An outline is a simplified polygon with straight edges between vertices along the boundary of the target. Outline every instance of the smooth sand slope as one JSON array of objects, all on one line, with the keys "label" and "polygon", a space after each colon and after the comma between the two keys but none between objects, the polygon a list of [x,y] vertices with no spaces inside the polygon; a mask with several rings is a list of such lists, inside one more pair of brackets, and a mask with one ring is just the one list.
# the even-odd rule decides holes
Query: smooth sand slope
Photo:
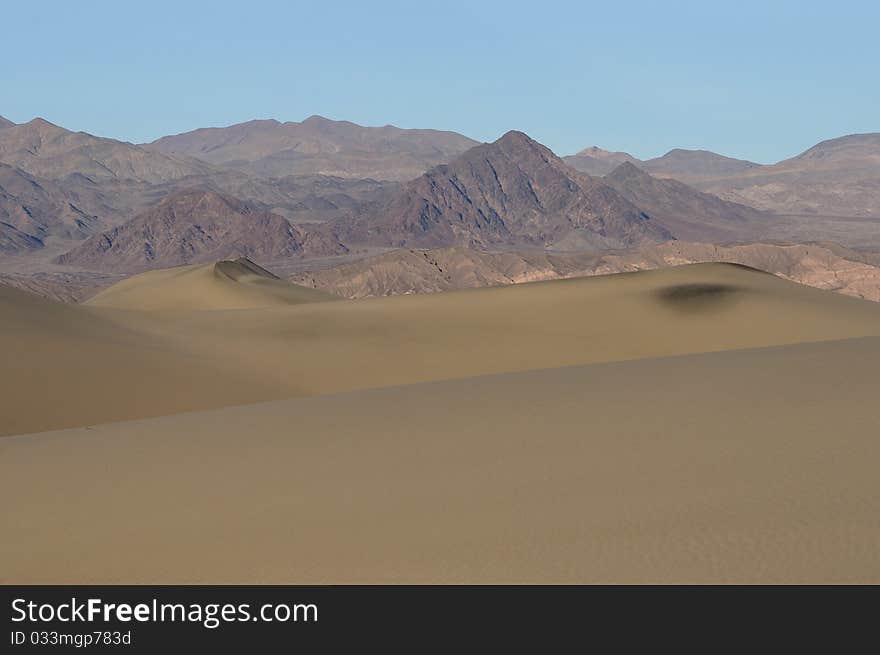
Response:
[{"label": "smooth sand slope", "polygon": [[0,435],[148,416],[284,397],[276,387],[217,358],[201,355],[169,341],[118,325],[99,312],[46,300],[22,291],[0,285],[0,339],[3,345],[2,367],[0,371]]},{"label": "smooth sand slope", "polygon": [[747,268],[718,264],[423,296],[330,302],[272,280],[240,263],[142,275],[107,291],[94,305],[71,307],[0,287],[0,336],[5,346],[0,392],[0,433],[27,433],[0,439],[0,582],[307,583],[382,582],[880,582],[880,412],[880,305],[797,285]]},{"label": "smooth sand slope", "polygon": [[97,307],[110,307],[145,311],[174,310],[242,309],[333,300],[338,298],[329,294],[285,282],[248,259],[241,259],[152,271],[131,277],[92,297],[86,304]]},{"label": "smooth sand slope", "polygon": [[[175,269],[133,277],[97,296],[93,305],[72,307],[37,299],[10,289],[1,292],[0,334],[7,354],[0,386],[0,435],[85,425],[274,399],[543,368],[874,335],[880,334],[880,305],[804,287],[742,267],[708,264],[649,272],[437,294],[351,301],[291,303],[291,297],[315,299],[308,291],[274,279],[259,283],[243,282],[206,267]],[[190,298],[197,309],[180,309],[184,300]],[[220,309],[203,310],[205,303]]]},{"label": "smooth sand slope", "polygon": [[0,493],[5,528],[0,547],[0,582],[306,583],[469,582],[880,582],[880,415],[877,410],[880,337],[846,340],[566,368],[313,397],[0,440]]}]

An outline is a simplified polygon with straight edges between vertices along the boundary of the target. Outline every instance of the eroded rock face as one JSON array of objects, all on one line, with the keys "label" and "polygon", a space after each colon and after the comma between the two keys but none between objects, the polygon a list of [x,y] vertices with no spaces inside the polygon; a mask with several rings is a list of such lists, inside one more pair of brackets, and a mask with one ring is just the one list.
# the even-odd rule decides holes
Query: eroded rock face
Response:
[{"label": "eroded rock face", "polygon": [[[54,182],[31,175],[19,168],[0,163],[0,222],[30,237],[41,241],[50,236],[68,239],[83,239],[93,234],[100,223],[98,217],[78,206],[79,200],[78,196]],[[18,252],[18,248],[9,251]]]},{"label": "eroded rock face", "polygon": [[438,247],[460,245],[487,248],[494,246],[537,246],[568,250],[591,248],[623,247],[671,239],[672,233],[605,183],[577,172],[566,165],[548,149],[522,133],[511,131],[493,143],[475,147],[448,164],[432,169],[383,202],[370,205],[336,225],[344,242],[404,247]]},{"label": "eroded rock face", "polygon": [[344,252],[344,248],[325,234],[312,236],[283,217],[254,207],[237,199],[208,191],[187,190],[175,193],[129,222],[88,239],[81,245],[58,258],[58,263],[95,271],[135,272],[153,268],[165,268],[185,264],[207,262],[234,256],[252,257],[262,261],[302,254],[321,256]]}]

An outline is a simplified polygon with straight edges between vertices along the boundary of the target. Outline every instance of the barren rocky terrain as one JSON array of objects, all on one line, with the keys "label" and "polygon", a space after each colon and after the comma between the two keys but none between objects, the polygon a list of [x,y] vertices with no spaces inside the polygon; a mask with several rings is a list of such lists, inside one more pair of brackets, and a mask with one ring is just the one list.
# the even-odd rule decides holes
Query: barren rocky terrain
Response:
[{"label": "barren rocky terrain", "polygon": [[406,185],[383,202],[368,205],[351,217],[338,220],[335,226],[344,242],[361,242],[392,246],[433,246],[466,245],[479,247],[537,245],[553,249],[598,249],[666,240],[673,237],[671,232],[621,195],[612,187],[594,178],[580,174],[568,167],[548,149],[520,132],[511,131],[492,143],[475,147],[446,165],[436,167]]},{"label": "barren rocky terrain", "polygon": [[427,250],[400,249],[355,262],[293,275],[290,281],[348,298],[355,298],[433,292],[637,271],[705,262],[731,262],[755,268],[802,284],[880,302],[880,255],[849,250],[832,244],[787,245],[767,244],[748,244],[729,246],[674,241],[621,252],[570,254],[527,252],[487,253],[464,248],[451,248]]},{"label": "barren rocky terrain", "polygon": [[854,135],[823,142],[784,162],[766,167],[704,151],[675,150],[648,161],[594,147],[562,159],[521,132],[510,132],[494,142],[480,145],[455,133],[366,127],[314,117],[299,123],[260,121],[175,135],[140,146],[67,130],[38,118],[18,126],[6,120],[0,130],[0,273],[8,284],[67,301],[89,297],[123,274],[232,257],[251,257],[305,283],[350,297],[433,291],[730,258],[801,282],[873,299],[878,296],[870,251],[880,251],[880,228],[874,212],[880,201],[872,191],[880,179],[880,144],[875,135]]}]

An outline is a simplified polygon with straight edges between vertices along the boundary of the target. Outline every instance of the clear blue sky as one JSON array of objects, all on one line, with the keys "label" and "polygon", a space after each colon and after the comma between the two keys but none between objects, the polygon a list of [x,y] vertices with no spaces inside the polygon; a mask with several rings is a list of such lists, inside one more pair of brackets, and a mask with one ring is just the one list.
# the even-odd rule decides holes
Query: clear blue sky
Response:
[{"label": "clear blue sky", "polygon": [[522,130],[564,156],[592,144],[649,158],[674,147],[703,148],[764,163],[788,157],[823,139],[855,132],[880,131],[880,3],[875,1],[754,1],[502,2],[491,0],[432,2],[348,2],[188,1],[88,2],[7,2],[1,12],[0,114],[20,123],[38,115],[68,128],[138,142],[199,127],[225,125],[260,117],[299,121],[313,113],[363,124],[451,129],[480,140],[492,140],[510,128]]}]

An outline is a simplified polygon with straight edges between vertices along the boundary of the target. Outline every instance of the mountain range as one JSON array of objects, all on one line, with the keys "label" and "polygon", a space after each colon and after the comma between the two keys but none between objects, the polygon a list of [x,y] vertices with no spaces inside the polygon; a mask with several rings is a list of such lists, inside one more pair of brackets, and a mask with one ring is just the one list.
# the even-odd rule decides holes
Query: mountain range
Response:
[{"label": "mountain range", "polygon": [[606,248],[671,239],[673,234],[603,181],[578,173],[566,165],[548,149],[520,132],[510,131],[493,143],[474,147],[448,164],[433,168],[382,202],[366,206],[352,217],[338,220],[334,226],[343,241],[397,247],[466,245],[484,248],[496,246],[528,246],[553,249]]},{"label": "mountain range", "polygon": [[704,150],[673,149],[661,157],[645,160],[640,160],[625,152],[613,152],[601,149],[596,145],[564,158],[567,164],[578,170],[593,175],[607,175],[617,166],[623,163],[630,163],[658,176],[686,177],[692,180],[738,173],[761,166],[755,163],[731,158]]},{"label": "mountain range", "polygon": [[257,208],[234,198],[209,191],[189,189],[174,193],[130,221],[89,238],[76,248],[56,259],[56,263],[109,272],[135,272],[152,268],[165,268],[188,264],[208,262],[231,257],[251,257],[266,261],[298,255],[327,256],[345,252],[345,248],[333,240],[328,242],[322,234],[307,232],[280,216]]},{"label": "mountain range", "polygon": [[205,128],[139,145],[67,130],[40,118],[21,124],[0,120],[0,273],[49,275],[91,289],[92,281],[77,274],[120,274],[234,256],[250,256],[262,261],[332,257],[358,258],[378,249],[468,247],[485,251],[592,252],[643,247],[675,239],[696,242],[816,241],[851,233],[845,242],[880,248],[880,229],[872,239],[871,220],[880,210],[880,134],[853,135],[820,143],[798,156],[773,165],[761,165],[704,151],[678,149],[644,162],[628,154],[592,147],[564,159],[521,132],[512,131],[484,145],[452,132],[363,126],[314,116],[301,122],[253,121],[224,128]]},{"label": "mountain range", "polygon": [[880,133],[849,135],[824,141],[791,158],[769,165],[729,158],[708,151],[675,149],[660,157],[642,161],[624,152],[609,152],[594,146],[564,159],[568,165],[592,175],[606,175],[620,163],[628,162],[657,177],[673,178],[708,193],[761,210],[784,214],[828,216],[880,217]]},{"label": "mountain range", "polygon": [[210,173],[212,166],[190,157],[152,152],[134,145],[106,138],[97,137],[81,132],[72,132],[39,118],[26,123],[5,128],[0,139],[0,162],[20,168],[33,175],[51,179],[62,179],[77,175],[93,181],[103,180],[143,182],[157,184],[192,175]]},{"label": "mountain range", "polygon": [[763,166],[738,175],[697,183],[701,189],[728,199],[784,214],[810,214],[880,218],[880,132],[845,136],[820,143],[797,156],[770,166]]},{"label": "mountain range", "polygon": [[[92,234],[118,226],[179,189],[193,188],[233,196],[261,209],[274,212],[303,223],[330,220],[396,187],[396,183],[318,175],[261,178],[236,170],[219,167],[187,156],[167,155],[131,144],[69,131],[39,118],[27,123],[9,126],[0,132],[0,221],[9,224],[2,230],[9,232],[11,226],[36,239],[27,250],[38,251],[48,243],[59,242],[50,252],[57,254]],[[25,249],[24,241],[17,246],[11,245],[5,251],[16,252]]]},{"label": "mountain range", "polygon": [[[104,272],[129,272],[236,255],[264,257],[315,256],[344,253],[351,246],[421,246],[530,247],[566,250],[618,248],[677,237],[666,224],[683,224],[678,214],[699,211],[706,231],[714,220],[735,224],[744,209],[668,181],[625,183],[621,173],[606,181],[576,172],[549,150],[518,131],[508,133],[494,143],[476,146],[404,184],[315,174],[267,178],[205,162],[180,153],[166,154],[152,149],[68,131],[38,118],[28,123],[9,127],[0,136],[0,150],[10,163],[0,167],[0,209],[3,220],[3,250],[9,254],[45,251],[55,264]],[[277,229],[291,233],[291,242],[283,244],[267,233]],[[273,220],[252,230],[248,220],[271,215]],[[170,206],[179,208],[170,222],[167,213]],[[212,218],[206,208],[221,212]]]},{"label": "mountain range", "polygon": [[261,176],[274,177],[289,175],[317,174],[402,181],[414,178],[432,166],[446,162],[479,143],[457,133],[432,130],[406,130],[391,126],[377,127],[363,127],[347,121],[334,121],[318,116],[312,116],[301,122],[279,122],[275,120],[257,120],[221,128],[204,128],[181,134],[163,137],[143,147],[149,151],[173,155],[191,156],[218,165],[231,167]]},{"label": "mountain range", "polygon": [[[688,211],[703,212],[707,226],[714,221],[738,226],[758,213],[706,195],[670,180],[656,180],[634,168],[636,181],[629,181],[626,169],[603,180],[580,174],[565,165],[550,151],[520,132],[509,132],[494,143],[477,146],[446,165],[436,167],[396,190],[388,190],[383,199],[361,205],[350,214],[322,224],[295,224],[258,206],[210,190],[190,189],[174,193],[129,221],[88,238],[83,244],[56,259],[55,263],[103,272],[133,272],[152,267],[166,267],[232,256],[258,257],[265,261],[292,256],[311,257],[344,254],[351,246],[403,247],[430,247],[460,245],[489,249],[495,247],[519,247],[569,251],[617,248],[672,239],[674,234],[663,222],[652,219],[655,208],[669,223],[683,224]],[[650,215],[639,207],[651,205]]]},{"label": "mountain range", "polygon": [[760,229],[771,220],[767,214],[748,206],[723,200],[716,196],[698,191],[674,179],[654,177],[632,163],[625,161],[604,177],[602,181],[612,187],[626,199],[646,211],[680,239],[694,240],[730,241],[742,238],[755,228]]}]

